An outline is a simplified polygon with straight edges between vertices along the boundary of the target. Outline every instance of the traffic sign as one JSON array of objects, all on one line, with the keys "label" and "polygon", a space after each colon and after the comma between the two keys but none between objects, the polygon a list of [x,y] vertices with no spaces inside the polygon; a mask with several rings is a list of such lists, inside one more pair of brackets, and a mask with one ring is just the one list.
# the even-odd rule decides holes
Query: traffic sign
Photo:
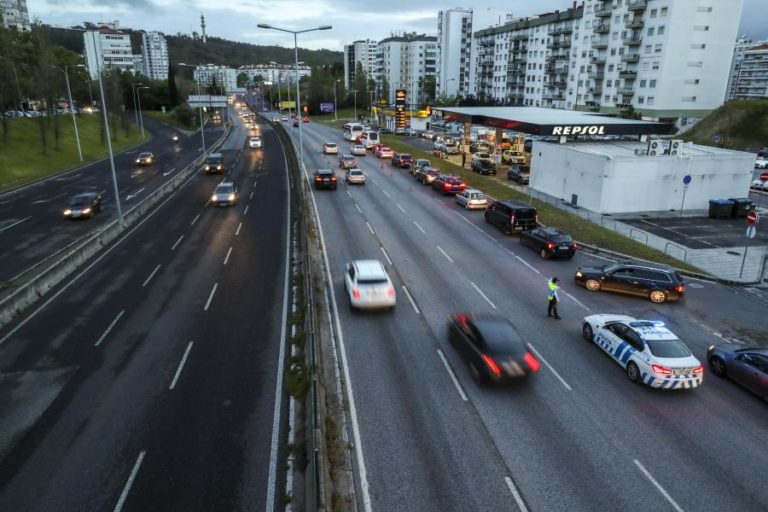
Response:
[{"label": "traffic sign", "polygon": [[763,172],[765,173],[761,173],[759,179],[764,182],[768,181],[768,172]]},{"label": "traffic sign", "polygon": [[747,222],[749,226],[753,226],[758,224],[759,222],[759,215],[757,211],[753,210],[747,213]]},{"label": "traffic sign", "polygon": [[713,136],[713,140],[715,143],[719,143],[721,139],[720,135],[715,135]]},{"label": "traffic sign", "polygon": [[747,227],[746,236],[750,239],[754,239],[757,233],[757,229],[755,225],[751,225]]},{"label": "traffic sign", "polygon": [[688,185],[691,182],[692,178],[690,175],[686,175],[685,177],[684,175],[683,181],[684,185]]}]

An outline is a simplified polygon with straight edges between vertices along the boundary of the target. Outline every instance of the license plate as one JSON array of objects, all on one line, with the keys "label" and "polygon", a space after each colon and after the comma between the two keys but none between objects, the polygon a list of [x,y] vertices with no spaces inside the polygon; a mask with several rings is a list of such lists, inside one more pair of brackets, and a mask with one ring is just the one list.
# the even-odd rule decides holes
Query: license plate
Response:
[{"label": "license plate", "polygon": [[562,250],[566,250],[569,249],[569,246],[567,245],[562,245],[558,247]]},{"label": "license plate", "polygon": [[677,370],[673,370],[673,374],[676,375],[687,375],[692,372],[689,371],[691,370],[685,369],[675,369]]}]

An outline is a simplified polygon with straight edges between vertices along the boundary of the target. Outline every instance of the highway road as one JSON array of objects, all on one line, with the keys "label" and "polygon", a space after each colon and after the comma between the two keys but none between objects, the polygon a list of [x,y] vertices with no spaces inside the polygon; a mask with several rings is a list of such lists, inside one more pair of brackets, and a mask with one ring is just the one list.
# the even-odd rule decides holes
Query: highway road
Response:
[{"label": "highway road", "polygon": [[278,379],[286,321],[289,206],[284,153],[273,130],[263,129],[264,151],[244,149],[246,131],[239,122],[224,147],[231,164],[227,177],[239,186],[239,204],[228,208],[214,208],[207,202],[220,177],[197,174],[140,223],[56,290],[28,315],[0,333],[0,511],[163,511],[264,510],[283,501],[280,482],[284,472],[279,445],[271,441],[285,439],[285,397]]},{"label": "highway road", "polygon": [[[17,190],[0,195],[0,283],[13,280],[26,270],[81,237],[116,218],[117,212],[109,160],[105,159]],[[201,139],[199,131],[189,135],[146,117],[145,125],[154,137],[140,146],[115,155],[115,165],[118,184],[124,211],[151,193],[201,154]],[[85,190],[101,192],[104,199],[104,211],[91,219],[67,221],[62,213],[70,197]],[[152,166],[140,167],[134,163],[140,151],[152,151],[157,160]],[[222,125],[209,125],[206,129],[206,144],[210,144],[220,137],[223,129]],[[171,138],[174,133],[180,136],[179,144],[174,144]]]},{"label": "highway road", "polygon": [[[690,279],[684,301],[659,305],[638,298],[586,291],[572,283],[577,266],[605,264],[603,259],[580,253],[571,261],[546,260],[483,222],[482,212],[468,212],[413,180],[409,174],[371,156],[357,158],[369,181],[365,186],[346,187],[337,157],[321,155],[323,141],[348,147],[339,130],[315,122],[303,125],[306,169],[333,168],[342,183],[336,191],[314,191],[329,261],[344,350],[348,361],[359,435],[356,445],[365,463],[358,470],[360,504],[367,510],[394,511],[400,510],[643,511],[763,511],[768,509],[768,492],[764,475],[768,473],[768,406],[729,381],[715,378],[706,367],[703,386],[691,392],[665,392],[631,384],[620,367],[595,345],[583,342],[580,322],[585,315],[612,312],[665,322],[703,362],[708,345],[730,339],[766,341],[763,303],[747,291]],[[486,311],[502,313],[513,321],[543,365],[531,382],[496,389],[478,388],[445,336],[448,316],[452,311]],[[362,314],[350,312],[342,281],[345,263],[358,258],[377,258],[387,266],[397,291],[398,306],[392,313]],[[547,280],[556,274],[562,281],[561,323],[546,318]],[[286,125],[296,139],[298,130]]]}]

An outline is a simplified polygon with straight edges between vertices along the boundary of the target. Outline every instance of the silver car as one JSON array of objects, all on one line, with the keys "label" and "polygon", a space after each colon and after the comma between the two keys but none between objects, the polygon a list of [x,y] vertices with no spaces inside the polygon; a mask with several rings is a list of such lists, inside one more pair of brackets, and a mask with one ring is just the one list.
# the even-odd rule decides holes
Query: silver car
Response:
[{"label": "silver car", "polygon": [[346,182],[351,185],[352,184],[356,184],[365,185],[366,181],[366,177],[362,170],[355,168],[348,170],[346,177]]},{"label": "silver car", "polygon": [[345,270],[345,287],[349,297],[351,307],[355,309],[368,308],[394,308],[396,304],[396,296],[394,287],[381,261],[373,260],[358,260],[348,263]]},{"label": "silver car", "polygon": [[228,206],[236,204],[238,196],[236,186],[231,182],[221,182],[215,189],[210,201],[213,206]]},{"label": "silver car", "polygon": [[768,401],[768,349],[761,347],[750,347],[740,344],[725,343],[709,346],[707,357],[712,372],[719,377],[727,377],[763,399]]},{"label": "silver car", "polygon": [[456,203],[468,210],[473,209],[486,209],[488,205],[488,199],[480,190],[474,189],[465,189],[465,190],[456,194],[455,199]]}]

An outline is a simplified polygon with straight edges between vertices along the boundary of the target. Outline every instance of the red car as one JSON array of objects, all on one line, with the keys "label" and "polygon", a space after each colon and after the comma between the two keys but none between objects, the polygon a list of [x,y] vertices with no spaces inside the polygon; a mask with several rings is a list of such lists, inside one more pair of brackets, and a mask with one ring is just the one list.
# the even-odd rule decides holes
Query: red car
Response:
[{"label": "red car", "polygon": [[305,123],[309,123],[309,121],[310,121],[308,116],[304,116],[302,120],[304,124]]},{"label": "red car", "polygon": [[393,158],[394,154],[394,151],[390,148],[386,146],[378,146],[376,150],[376,156],[380,158]]}]

